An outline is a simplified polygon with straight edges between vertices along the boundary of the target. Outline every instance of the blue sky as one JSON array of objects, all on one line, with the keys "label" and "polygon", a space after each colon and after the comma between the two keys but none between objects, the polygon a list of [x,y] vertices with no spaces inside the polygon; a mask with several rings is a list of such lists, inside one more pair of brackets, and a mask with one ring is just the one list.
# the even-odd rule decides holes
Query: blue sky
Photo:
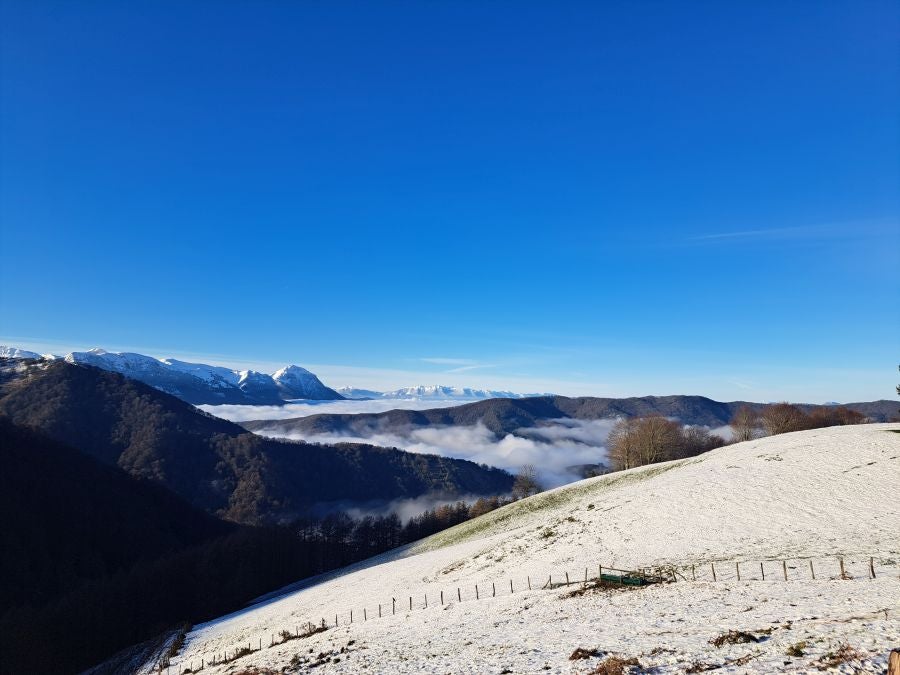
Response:
[{"label": "blue sky", "polygon": [[293,361],[314,369],[330,384],[389,388],[429,382],[596,395],[696,393],[723,399],[853,400],[891,397],[897,374],[900,327],[900,6],[892,2],[363,3],[285,2],[104,3],[3,0],[0,25],[0,335],[4,342],[59,351],[96,345],[266,368]]}]

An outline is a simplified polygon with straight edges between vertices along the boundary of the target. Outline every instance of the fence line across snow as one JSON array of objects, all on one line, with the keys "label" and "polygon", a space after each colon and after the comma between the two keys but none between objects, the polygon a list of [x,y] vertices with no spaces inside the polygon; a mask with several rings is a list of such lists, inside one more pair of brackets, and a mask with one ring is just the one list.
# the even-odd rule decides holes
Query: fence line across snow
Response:
[{"label": "fence line across snow", "polygon": [[[500,582],[499,595],[507,597],[521,592],[552,590],[570,586],[586,587],[590,584],[614,587],[634,587],[667,582],[793,581],[806,580],[823,581],[830,580],[873,579],[877,577],[874,555],[867,560],[854,562],[855,576],[849,572],[844,557],[821,559],[777,559],[761,561],[716,561],[628,570],[597,564],[571,576],[568,570],[538,578],[527,575],[523,577],[508,576]],[[295,639],[304,639],[332,628],[394,616],[398,613],[426,610],[430,606],[456,604],[498,597],[497,580],[464,585],[460,584],[430,592],[426,590],[377,603],[372,601],[333,613],[333,621],[323,616],[300,622],[276,632],[267,632],[268,640],[259,637],[218,653],[175,663],[169,657],[160,661],[157,671],[171,675],[171,668],[179,675],[198,672],[209,666],[221,665]]]}]

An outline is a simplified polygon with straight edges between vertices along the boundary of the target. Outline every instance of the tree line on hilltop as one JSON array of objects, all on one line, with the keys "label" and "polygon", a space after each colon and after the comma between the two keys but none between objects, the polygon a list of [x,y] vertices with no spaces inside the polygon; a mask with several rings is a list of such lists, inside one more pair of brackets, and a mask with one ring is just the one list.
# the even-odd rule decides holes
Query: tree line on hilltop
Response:
[{"label": "tree line on hilltop", "polygon": [[660,415],[624,418],[618,421],[609,434],[607,444],[612,470],[624,470],[643,465],[695,456],[732,442],[741,442],[765,436],[810,429],[863,423],[867,421],[865,416],[844,406],[815,408],[807,413],[797,406],[787,403],[779,403],[759,409],[746,405],[739,408],[730,420],[732,439],[728,440],[705,427],[696,425],[684,425]]}]

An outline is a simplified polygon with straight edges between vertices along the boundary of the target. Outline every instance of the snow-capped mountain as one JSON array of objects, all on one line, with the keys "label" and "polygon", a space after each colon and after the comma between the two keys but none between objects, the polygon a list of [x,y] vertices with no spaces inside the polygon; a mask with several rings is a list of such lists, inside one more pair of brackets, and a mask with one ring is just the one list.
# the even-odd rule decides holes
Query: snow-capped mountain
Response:
[{"label": "snow-capped mountain", "polygon": [[240,371],[218,366],[180,361],[175,359],[159,359],[141,354],[124,352],[118,353],[97,348],[84,352],[73,352],[65,356],[66,361],[113,371],[143,382],[195,405],[208,404],[260,404],[277,405],[292,399],[334,400],[343,398],[340,394],[325,386],[314,374],[298,366],[288,366],[271,375],[251,370]]},{"label": "snow-capped mountain", "polygon": [[339,393],[324,386],[318,378],[311,372],[299,366],[290,365],[275,372],[271,377],[281,397],[286,400],[306,399],[311,400],[327,400],[343,398]]},{"label": "snow-capped mountain", "polygon": [[353,400],[378,399],[383,397],[384,393],[378,391],[347,386],[335,389],[345,398]]},{"label": "snow-capped mountain", "polygon": [[0,345],[0,358],[21,359],[39,359],[43,358],[42,355],[35,352],[24,350],[13,347]]},{"label": "snow-capped mountain", "polygon": [[524,396],[513,392],[438,385],[420,385],[412,387],[404,388],[382,394],[382,398],[395,399],[440,399],[455,400],[459,399],[472,400],[481,400],[491,398],[520,398]]},{"label": "snow-capped mountain", "polygon": [[385,392],[381,392],[350,387],[343,387],[337,390],[343,397],[351,399],[422,400],[474,401],[495,398],[524,398],[532,396],[538,396],[547,394],[523,394],[500,390],[491,390],[440,385],[421,385]]}]

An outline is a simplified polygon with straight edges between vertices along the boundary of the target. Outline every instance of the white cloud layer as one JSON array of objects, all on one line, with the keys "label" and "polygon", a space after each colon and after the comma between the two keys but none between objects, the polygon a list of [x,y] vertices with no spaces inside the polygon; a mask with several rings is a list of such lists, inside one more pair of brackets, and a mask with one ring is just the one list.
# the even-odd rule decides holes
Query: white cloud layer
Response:
[{"label": "white cloud layer", "polygon": [[474,426],[432,427],[409,427],[400,431],[380,432],[376,429],[364,435],[334,433],[326,434],[301,434],[275,428],[266,432],[267,436],[331,444],[342,442],[362,442],[388,447],[396,447],[412,452],[433,454],[469,460],[502,468],[514,473],[524,464],[533,464],[537,469],[539,477],[545,487],[555,487],[581,478],[568,467],[586,464],[606,463],[607,457],[605,440],[616,420],[583,421],[566,419],[552,421],[545,426],[520,429],[499,439],[481,423]]},{"label": "white cloud layer", "polygon": [[296,418],[319,414],[344,414],[377,413],[400,409],[409,410],[421,410],[451,407],[467,402],[440,400],[413,400],[394,399],[390,400],[360,400],[316,401],[286,404],[279,406],[247,405],[200,405],[199,408],[215,416],[235,422],[241,422],[251,420],[272,420]]}]

